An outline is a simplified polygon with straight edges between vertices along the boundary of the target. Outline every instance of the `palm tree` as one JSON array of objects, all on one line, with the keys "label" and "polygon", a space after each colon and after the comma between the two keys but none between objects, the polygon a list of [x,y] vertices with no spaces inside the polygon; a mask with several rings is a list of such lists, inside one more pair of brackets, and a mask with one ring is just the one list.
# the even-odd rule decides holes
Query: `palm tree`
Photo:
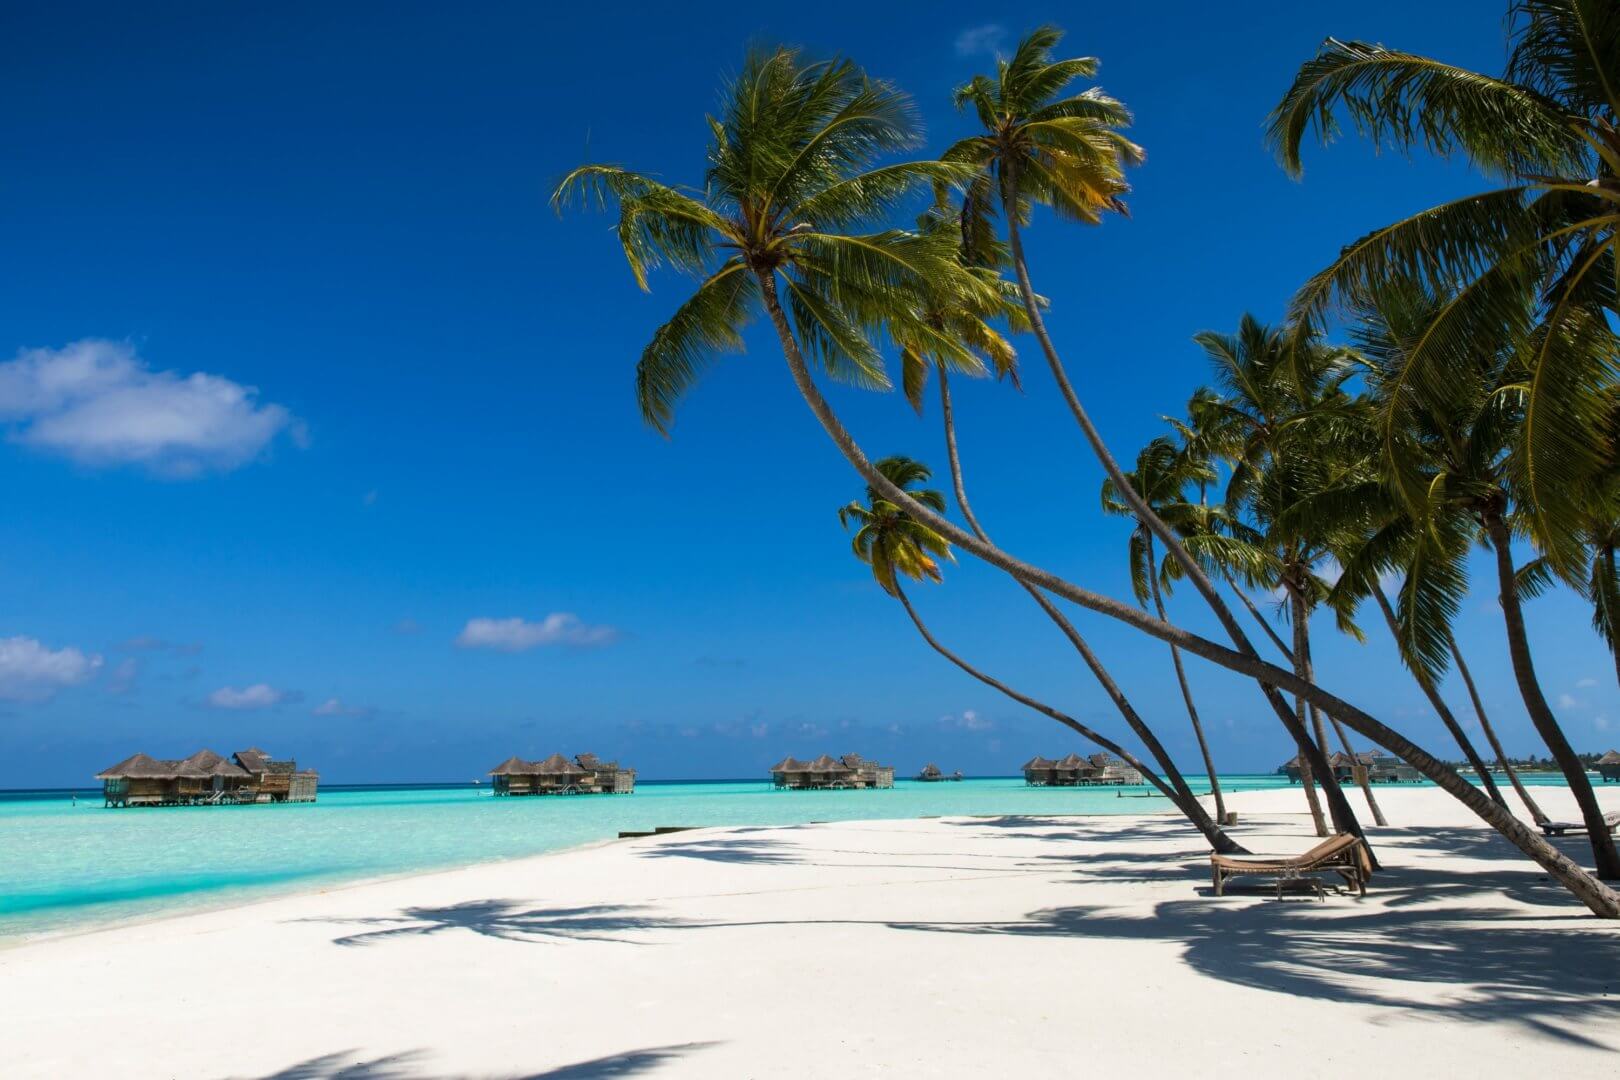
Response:
[{"label": "palm tree", "polygon": [[[1016,352],[986,321],[993,317],[1005,319],[1013,329],[1028,329],[1021,304],[998,273],[1006,255],[998,244],[981,246],[981,257],[990,260],[990,265],[974,266],[968,271],[997,286],[994,303],[987,305],[977,297],[965,299],[947,294],[924,296],[921,322],[938,333],[958,338],[961,345],[988,361],[987,368],[1019,386]],[[952,366],[933,354],[929,341],[914,342],[901,338],[900,345],[904,392],[919,414],[930,368],[937,368],[943,430],[953,490],[965,520],[978,540],[989,544],[989,536],[978,519],[967,496],[959,450],[949,370]],[[1186,802],[1195,803],[1197,798],[1159,738],[1143,720],[1105,666],[1073,624],[1041,590],[1015,577],[1017,582],[1070,643],[1133,732],[1138,736],[1169,782]],[[919,224],[919,228],[961,228],[940,202]],[[1216,778],[1212,777],[1212,789],[1216,795],[1217,821],[1223,823],[1226,817]],[[964,266],[971,266],[964,254]]]},{"label": "palm tree", "polygon": [[[1216,477],[1207,459],[1179,450],[1169,439],[1161,437],[1150,442],[1138,455],[1136,467],[1126,478],[1161,518],[1172,525],[1197,523],[1199,508],[1188,504],[1182,495],[1189,485],[1204,486]],[[1162,596],[1160,576],[1152,532],[1138,522],[1130,537],[1128,553],[1133,591],[1139,604],[1146,605],[1150,597],[1160,621],[1168,621]],[[1224,801],[1212,757],[1185,671],[1179,648],[1172,644],[1170,650],[1179,686],[1211,786],[1218,821],[1227,821]],[[1107,513],[1129,515],[1129,508],[1120,500],[1110,481],[1104,481],[1102,506]]]},{"label": "palm tree", "polygon": [[[1063,32],[1049,26],[1036,29],[1021,41],[1010,58],[999,63],[996,77],[976,76],[955,93],[959,109],[971,105],[986,132],[957,141],[942,157],[946,162],[971,164],[976,174],[967,189],[962,212],[964,244],[972,259],[994,240],[992,218],[998,205],[1006,222],[1009,251],[1028,320],[1064,400],[1108,478],[1136,518],[1162,542],[1212,610],[1242,657],[1258,662],[1260,657],[1219,593],[1170,528],[1134,490],[1082,404],[1046,329],[1025,257],[1020,229],[1029,223],[1033,205],[1047,205],[1064,219],[1097,225],[1108,212],[1124,212],[1125,168],[1143,161],[1144,150],[1120,133],[1132,120],[1126,106],[1095,88],[1063,96],[1076,79],[1093,77],[1100,66],[1095,58],[1052,59],[1052,53]],[[1322,757],[1272,683],[1259,679],[1261,692],[1308,759]],[[1336,784],[1325,789],[1336,828],[1361,836],[1360,824]],[[1312,762],[1319,773],[1328,773],[1325,758]]]},{"label": "palm tree", "polygon": [[[848,63],[803,64],[790,49],[750,58],[729,90],[722,116],[709,124],[711,168],[700,195],[614,165],[587,165],[564,177],[553,199],[559,209],[580,200],[619,204],[619,240],[638,284],[646,285],[648,271],[662,264],[700,277],[698,289],[654,335],[638,368],[637,389],[643,415],[657,428],[667,431],[676,401],[718,355],[740,349],[744,325],[760,307],[769,315],[794,385],[834,445],[868,484],[954,544],[1028,585],[1128,625],[1259,682],[1286,725],[1296,723],[1275,688],[1305,696],[1422,772],[1515,844],[1598,915],[1620,918],[1620,898],[1416,744],[1348,701],[1260,658],[1239,634],[1235,650],[1157,619],[1136,606],[1092,591],[1011,554],[916,502],[875,469],[818,388],[810,363],[837,377],[881,384],[873,333],[915,323],[922,280],[969,293],[982,286],[962,273],[955,253],[931,238],[898,230],[855,233],[915,186],[962,179],[959,165],[931,162],[876,166],[887,149],[914,146],[917,138],[908,100],[887,84],[867,78]],[[790,307],[784,309],[777,278],[788,290]],[[1027,311],[1034,293],[1021,289]],[[806,341],[802,348],[789,313]]]},{"label": "palm tree", "polygon": [[[1620,879],[1620,860],[1585,771],[1553,713],[1537,677],[1523,616],[1519,577],[1513,562],[1513,530],[1522,526],[1525,515],[1514,512],[1530,498],[1519,439],[1527,404],[1525,351],[1514,335],[1498,328],[1493,336],[1482,326],[1472,348],[1442,380],[1415,377],[1411,371],[1412,351],[1447,300],[1415,286],[1388,286],[1377,304],[1368,305],[1353,331],[1384,415],[1393,412],[1388,399],[1398,397],[1401,426],[1383,431],[1384,465],[1402,512],[1368,540],[1355,575],[1364,583],[1403,555],[1405,574],[1397,619],[1403,657],[1436,685],[1453,656],[1451,623],[1467,587],[1466,558],[1471,545],[1482,536],[1495,558],[1500,603],[1515,677],[1529,717],[1566,778],[1589,829],[1599,877]],[[1521,293],[1520,305],[1531,307],[1534,299]]]},{"label": "palm tree", "polygon": [[[1527,348],[1521,453],[1527,487],[1523,524],[1562,574],[1574,575],[1583,549],[1580,523],[1592,476],[1603,465],[1604,396],[1592,391],[1609,382],[1616,350],[1603,311],[1620,315],[1616,251],[1620,241],[1620,14],[1612,0],[1514,0],[1508,6],[1509,55],[1505,75],[1496,77],[1384,46],[1327,39],[1317,56],[1306,62],[1270,118],[1269,139],[1289,173],[1301,173],[1301,143],[1309,132],[1325,143],[1339,132],[1341,117],[1366,138],[1404,151],[1420,145],[1442,156],[1457,155],[1506,186],[1449,202],[1381,228],[1349,245],[1294,298],[1291,315],[1303,327],[1318,327],[1338,306],[1375,300],[1393,280],[1408,279],[1447,299],[1411,346],[1406,378],[1413,383],[1445,382],[1467,364],[1481,332],[1493,337],[1505,330]],[[1384,422],[1392,431],[1401,425],[1398,395]],[[1537,296],[1537,305],[1522,302],[1526,290]]]},{"label": "palm tree", "polygon": [[[1290,350],[1287,332],[1267,327],[1245,314],[1235,335],[1203,332],[1195,336],[1210,362],[1218,388],[1194,396],[1197,407],[1213,415],[1201,423],[1232,465],[1225,498],[1225,530],[1201,530],[1195,541],[1205,559],[1222,566],[1228,581],[1240,576],[1247,585],[1277,591],[1286,598],[1293,629],[1293,646],[1278,645],[1300,676],[1313,679],[1308,620],[1329,591],[1316,569],[1332,552],[1333,538],[1345,529],[1343,504],[1348,500],[1353,514],[1358,494],[1372,482],[1367,469],[1362,405],[1342,389],[1352,372],[1343,350],[1310,339]],[[1323,830],[1312,782],[1318,778],[1330,795],[1337,787],[1332,770],[1303,752],[1300,778],[1320,834]],[[1295,709],[1302,731],[1308,714],[1318,748],[1329,746],[1321,708],[1296,695]],[[1362,770],[1355,771],[1376,822],[1383,824],[1381,811]],[[1329,714],[1345,754],[1355,757],[1342,724]],[[1359,634],[1343,617],[1340,628]]]},{"label": "palm tree", "polygon": [[[891,596],[898,600],[927,644],[961,670],[1004,695],[1059,722],[1132,765],[1179,808],[1219,852],[1240,854],[1245,850],[1229,838],[1181,784],[1173,787],[1128,750],[1064,713],[984,673],[942,644],[927,626],[903,589],[903,580],[941,582],[940,561],[951,559],[947,540],[869,487],[864,504],[856,500],[839,509],[839,520],[847,529],[852,522],[858,525],[851,544],[856,557],[871,568],[875,580]],[[915,488],[929,479],[932,473],[925,465],[904,456],[892,456],[873,463],[879,473],[922,505],[943,513],[946,501],[938,490]]]}]

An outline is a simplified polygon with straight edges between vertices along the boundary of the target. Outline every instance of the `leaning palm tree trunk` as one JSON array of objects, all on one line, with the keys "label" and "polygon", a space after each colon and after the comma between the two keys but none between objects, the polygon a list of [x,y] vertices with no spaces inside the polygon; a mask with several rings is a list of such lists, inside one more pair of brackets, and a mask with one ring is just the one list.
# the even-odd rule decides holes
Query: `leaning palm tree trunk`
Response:
[{"label": "leaning palm tree trunk", "polygon": [[[1170,650],[1178,682],[1210,783],[1218,820],[1225,824],[1227,818],[1222,793],[1209,747],[1184,669],[1180,650],[1172,644]],[[1168,621],[1158,578],[1152,534],[1148,533],[1146,537],[1147,558],[1152,596],[1157,614],[1161,621]]]},{"label": "leaning palm tree trunk", "polygon": [[[1135,607],[1078,586],[1061,577],[1009,554],[916,502],[872,465],[818,388],[791,329],[777,293],[773,271],[761,267],[755,271],[763,303],[775,329],[788,371],[806,404],[840,453],[876,491],[954,544],[1021,581],[1123,623],[1259,683],[1265,689],[1303,695],[1376,744],[1402,758],[1493,827],[1601,918],[1620,918],[1620,895],[1592,876],[1514,816],[1493,803],[1456,772],[1393,729],[1338,696],[1258,657],[1251,648],[1241,652],[1157,619]],[[1290,734],[1303,731],[1289,715]]]},{"label": "leaning palm tree trunk", "polygon": [[[1419,667],[1407,666],[1444,725],[1462,751],[1470,766],[1481,779],[1481,783],[1492,800],[1504,809],[1508,807],[1487,766],[1429,676]],[[1398,647],[1400,640],[1399,628],[1395,613],[1380,585],[1375,585],[1372,594]]]},{"label": "leaning palm tree trunk", "polygon": [[[1125,720],[1163,770],[1166,777],[1187,802],[1196,803],[1196,796],[1153,731],[1146,725],[1107,670],[1068,618],[1039,590],[1015,578],[1077,651]],[[973,511],[965,489],[954,420],[954,410],[947,373],[942,366],[938,372],[947,455],[954,493],[965,520],[978,538],[989,544],[989,537]],[[1217,801],[1217,822],[1223,826],[1226,820],[1224,809]]]},{"label": "leaning palm tree trunk", "polygon": [[1089,740],[1126,761],[1173,802],[1205,837],[1217,852],[1244,855],[1247,851],[1230,838],[1209,816],[1197,800],[1170,786],[1149,767],[1123,747],[1064,713],[1018,691],[976,668],[946,647],[935,638],[911,603],[903,588],[896,582],[896,595],[921,636],[931,648],[964,672],[1008,697],[1069,727]]},{"label": "leaning palm tree trunk", "polygon": [[[1329,831],[1323,818],[1315,790],[1315,771],[1302,746],[1298,761],[1301,784],[1304,789],[1318,836],[1327,836]],[[1292,590],[1290,596],[1294,646],[1290,653],[1296,674],[1303,678],[1307,677],[1302,664],[1303,652],[1300,642],[1304,621],[1292,607]],[[1295,695],[1296,714],[1301,729],[1305,728],[1309,705],[1304,695]],[[1315,719],[1317,746],[1325,750],[1327,745],[1319,715]],[[1327,763],[1323,752],[1324,763],[1321,775],[1326,778],[1332,778],[1332,763]]]},{"label": "leaning palm tree trunk", "polygon": [[1506,626],[1511,660],[1521,693],[1532,721],[1564,775],[1576,800],[1589,834],[1598,876],[1606,880],[1620,879],[1620,857],[1584,768],[1557,722],[1541,690],[1532,659],[1517,588],[1509,531],[1499,512],[1491,508],[1484,515],[1484,525],[1495,553],[1500,587],[1500,602]]},{"label": "leaning palm tree trunk", "polygon": [[[1227,574],[1226,579],[1249,612],[1270,638],[1282,654],[1292,662],[1294,653],[1282,640],[1245,592]],[[1365,779],[1358,778],[1376,823],[1381,826],[1388,824]],[[1338,736],[1344,752],[1353,759],[1357,756],[1347,736],[1343,723],[1330,714],[1329,718]]]},{"label": "leaning palm tree trunk", "polygon": [[[1377,825],[1384,826],[1388,824],[1374,795],[1366,768],[1357,758],[1343,727],[1336,718],[1329,717],[1343,751],[1352,763],[1352,774],[1361,790]],[[1308,613],[1301,595],[1295,591],[1292,595],[1296,605],[1295,629],[1297,645],[1296,651],[1296,664],[1303,677],[1314,682],[1314,664],[1310,648]],[[1311,712],[1318,740],[1325,746],[1326,737],[1321,710],[1312,703]]]},{"label": "leaning palm tree trunk", "polygon": [[1448,635],[1451,653],[1468,692],[1481,728],[1490,744],[1500,766],[1535,821],[1539,824],[1549,820],[1530,795],[1507,756],[1488,717],[1470,671],[1453,636]]},{"label": "leaning palm tree trunk", "polygon": [[[1228,607],[1206,575],[1174,533],[1137,492],[1115,460],[1075,392],[1046,329],[1024,255],[1018,219],[1017,201],[1010,194],[1015,188],[1015,179],[1004,174],[1000,200],[1008,223],[1008,237],[1017,284],[1030,327],[1042,349],[1060,391],[1090,447],[1120,495],[1143,526],[1160,539],[1205,600],[1239,653],[1256,661],[1260,658]],[[1274,684],[1258,678],[1259,687],[1279,719],[1301,748],[1315,773],[1319,774],[1336,829],[1364,838],[1358,819],[1331,774],[1321,749],[1309,737]]]}]

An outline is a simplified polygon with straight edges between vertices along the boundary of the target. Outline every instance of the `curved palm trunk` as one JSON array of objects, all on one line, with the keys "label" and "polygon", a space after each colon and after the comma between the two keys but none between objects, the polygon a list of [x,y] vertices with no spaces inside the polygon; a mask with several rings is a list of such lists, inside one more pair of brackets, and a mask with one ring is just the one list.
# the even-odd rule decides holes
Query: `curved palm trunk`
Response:
[{"label": "curved palm trunk", "polygon": [[[1301,592],[1290,590],[1291,601],[1295,606],[1296,668],[1305,679],[1314,682],[1314,664],[1310,648],[1308,613]],[[1388,824],[1374,795],[1366,769],[1357,758],[1343,727],[1335,718],[1329,717],[1344,753],[1352,761],[1352,773],[1366,800],[1376,825],[1384,827]],[[1321,710],[1312,703],[1311,712],[1318,741],[1326,746],[1326,735]]]},{"label": "curved palm trunk", "polygon": [[[1211,754],[1185,673],[1180,651],[1174,644],[1170,649],[1178,682],[1210,783],[1218,820],[1225,824],[1227,820],[1223,797]],[[1153,570],[1157,562],[1151,532],[1145,537],[1152,596],[1157,614],[1161,621],[1168,621],[1161,593],[1158,574]]]},{"label": "curved palm trunk", "polygon": [[[1611,609],[1614,599],[1609,590],[1600,590],[1594,599],[1597,604],[1604,608],[1603,634],[1616,668],[1617,680],[1620,680],[1620,641],[1616,641],[1616,634],[1620,632],[1617,626],[1620,614]],[[1600,553],[1608,582],[1620,581],[1620,570],[1617,570],[1615,546],[1603,544]]]},{"label": "curved palm trunk", "polygon": [[1504,773],[1535,821],[1539,824],[1549,820],[1531,796],[1510,762],[1490,723],[1470,671],[1454,638],[1448,634],[1450,649],[1460,675],[1465,685],[1480,725]]},{"label": "curved palm trunk", "polygon": [[[1041,591],[1016,578],[1018,583],[1068,639],[1131,728],[1163,770],[1166,777],[1187,802],[1196,804],[1197,798],[1156,735],[1142,720],[1105,667],[1073,625]],[[990,538],[974,513],[966,493],[955,430],[953,405],[947,372],[941,367],[938,371],[947,457],[955,496],[965,518],[977,537],[988,544]],[[1226,823],[1224,808],[1217,801],[1217,823],[1222,826]]]},{"label": "curved palm trunk", "polygon": [[[1620,919],[1620,895],[1599,881],[1452,770],[1404,736],[1333,693],[1299,678],[1295,673],[1261,660],[1251,649],[1241,652],[1152,617],[1140,609],[1078,586],[1057,575],[1019,559],[924,507],[876,470],[817,388],[780,304],[771,270],[756,270],[764,304],[777,333],[787,367],[797,389],[833,444],[862,478],[884,497],[964,550],[1032,586],[1106,616],[1260,683],[1265,689],[1303,695],[1376,744],[1402,758],[1492,826],[1600,917]],[[1302,731],[1289,715],[1290,734]]]},{"label": "curved palm trunk", "polygon": [[1230,854],[1247,854],[1245,850],[1222,831],[1197,801],[1167,784],[1153,770],[1123,747],[1058,710],[1016,690],[974,667],[946,647],[935,638],[913,606],[903,589],[896,581],[896,595],[921,636],[931,648],[964,672],[1008,697],[1069,727],[1089,740],[1126,761],[1173,802],[1218,852]]},{"label": "curved palm trunk", "polygon": [[[1509,809],[1487,766],[1428,675],[1419,668],[1408,666],[1409,670],[1429,701],[1432,707],[1478,776],[1489,797],[1504,809]],[[1380,584],[1371,590],[1399,650],[1400,635],[1397,617]]]},{"label": "curved palm trunk", "polygon": [[1253,618],[1261,627],[1279,651],[1292,663],[1293,652],[1284,642],[1250,598],[1228,573],[1225,578]]},{"label": "curved palm trunk", "polygon": [[1485,528],[1495,551],[1500,589],[1500,600],[1507,631],[1510,655],[1521,693],[1532,721],[1567,780],[1589,833],[1597,875],[1606,880],[1620,879],[1620,858],[1582,763],[1568,742],[1543,695],[1535,672],[1522,613],[1510,548],[1511,542],[1509,531],[1499,512],[1492,507],[1483,514]]},{"label": "curved palm trunk", "polygon": [[[1017,283],[1031,329],[1040,344],[1059,390],[1106,475],[1141,524],[1160,539],[1206,602],[1239,653],[1258,661],[1259,657],[1238,622],[1205,573],[1173,532],[1135,490],[1107,447],[1076,394],[1044,324],[1025,260],[1014,201],[1008,195],[1012,178],[1004,177],[1001,196],[1008,223],[1008,236]],[[1274,713],[1300,746],[1321,781],[1335,828],[1366,840],[1355,814],[1328,767],[1320,747],[1309,737],[1274,684],[1261,679],[1259,685]]]},{"label": "curved palm trunk", "polygon": [[[1304,789],[1318,836],[1329,835],[1314,788],[1315,770],[1304,754],[1302,745],[1299,760],[1300,781]],[[1294,608],[1292,591],[1290,590],[1290,611],[1294,643],[1290,654],[1296,673],[1303,677],[1301,639],[1303,621]],[[1305,725],[1309,703],[1303,695],[1295,695],[1296,716],[1302,729]],[[1318,715],[1316,719],[1318,747],[1327,746]],[[1331,776],[1332,771],[1330,762],[1323,766],[1322,776]]]}]

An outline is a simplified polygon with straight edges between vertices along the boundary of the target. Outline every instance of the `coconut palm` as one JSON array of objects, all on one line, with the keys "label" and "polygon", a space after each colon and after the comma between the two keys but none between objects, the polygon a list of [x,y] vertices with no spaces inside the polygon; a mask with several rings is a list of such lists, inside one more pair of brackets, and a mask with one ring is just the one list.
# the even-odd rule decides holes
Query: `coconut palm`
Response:
[{"label": "coconut palm", "polygon": [[[944,538],[883,497],[882,493],[868,487],[865,504],[856,500],[839,509],[839,520],[847,529],[852,522],[858,525],[851,545],[857,557],[870,568],[877,583],[891,596],[900,601],[924,642],[961,670],[1004,695],[1059,722],[1132,765],[1183,812],[1219,852],[1236,853],[1245,851],[1219,828],[1182,784],[1173,787],[1127,749],[1064,713],[979,670],[941,643],[927,626],[905,592],[903,581],[941,582],[940,560],[950,560],[949,544]],[[924,464],[903,456],[892,456],[873,463],[879,473],[922,505],[943,512],[945,501],[940,491],[915,487],[928,481],[932,473]]]},{"label": "coconut palm", "polygon": [[[1248,605],[1244,587],[1272,590],[1285,597],[1293,629],[1293,645],[1280,647],[1302,677],[1312,670],[1308,620],[1328,593],[1317,568],[1332,555],[1333,536],[1346,527],[1344,503],[1354,512],[1363,491],[1374,482],[1368,472],[1363,405],[1342,388],[1353,372],[1346,351],[1311,338],[1291,346],[1288,333],[1245,314],[1235,335],[1204,332],[1194,336],[1212,366],[1216,387],[1193,397],[1199,408],[1212,416],[1201,422],[1232,466],[1225,494],[1225,530],[1200,532],[1194,542],[1203,558],[1218,565]],[[1312,782],[1319,779],[1331,799],[1338,788],[1331,769],[1305,752],[1313,745],[1308,734],[1301,746],[1301,781],[1320,833],[1325,831]],[[1328,747],[1323,710],[1296,694],[1295,713],[1302,731],[1308,714],[1317,748]],[[1357,773],[1376,821],[1383,817],[1366,778]],[[1329,713],[1344,752],[1355,757],[1342,725]]]},{"label": "coconut palm", "polygon": [[[1506,186],[1440,205],[1386,226],[1350,244],[1294,298],[1291,315],[1303,326],[1316,328],[1343,303],[1368,303],[1398,279],[1409,279],[1447,300],[1411,347],[1402,385],[1444,384],[1466,369],[1481,332],[1494,336],[1505,330],[1526,349],[1521,448],[1525,478],[1524,526],[1563,575],[1574,575],[1583,551],[1580,511],[1604,456],[1602,386],[1610,381],[1617,353],[1603,312],[1620,313],[1616,250],[1620,242],[1620,8],[1611,0],[1513,0],[1508,7],[1509,57],[1501,78],[1377,45],[1328,39],[1315,57],[1305,63],[1270,119],[1269,137],[1286,169],[1298,176],[1306,134],[1330,142],[1344,121],[1365,138],[1405,151],[1419,145],[1443,156],[1459,155]],[[1392,439],[1405,423],[1406,393],[1386,397],[1384,426]],[[1528,290],[1538,303],[1523,303]]]},{"label": "coconut palm", "polygon": [[[1029,322],[1066,404],[1121,500],[1163,544],[1204,599],[1241,655],[1257,662],[1260,658],[1219,593],[1173,532],[1136,493],[1087,413],[1047,332],[1024,253],[1021,235],[1035,205],[1047,205],[1063,219],[1097,225],[1108,212],[1124,213],[1125,167],[1142,162],[1145,152],[1120,132],[1132,119],[1124,105],[1096,88],[1069,93],[1074,80],[1094,77],[1100,64],[1094,57],[1054,59],[1052,54],[1063,32],[1049,26],[1032,31],[998,67],[996,77],[976,76],[955,93],[958,108],[972,107],[985,131],[958,141],[942,156],[945,161],[970,164],[977,172],[967,188],[962,211],[964,246],[972,259],[994,241],[993,217],[998,208],[1006,223],[1008,249]],[[1322,753],[1297,726],[1297,719],[1270,682],[1258,683],[1272,709],[1308,757]],[[1336,828],[1361,836],[1353,810],[1334,785],[1326,789]],[[1315,764],[1319,772],[1327,772],[1325,759]]]},{"label": "coconut palm", "polygon": [[[1182,496],[1190,484],[1201,488],[1215,479],[1215,471],[1207,459],[1178,449],[1167,437],[1152,440],[1138,456],[1135,469],[1126,475],[1130,483],[1162,519],[1187,531],[1200,523],[1199,507],[1189,504]],[[1152,532],[1138,522],[1130,537],[1128,552],[1132,587],[1138,603],[1146,605],[1150,598],[1160,620],[1167,620]],[[1208,743],[1185,672],[1179,648],[1172,644],[1170,650],[1177,680],[1210,783],[1218,820],[1226,821],[1224,801]],[[1104,512],[1129,516],[1131,510],[1120,500],[1111,482],[1104,480],[1103,501]]]},{"label": "coconut palm", "polygon": [[[1500,327],[1493,336],[1482,327],[1473,348],[1444,381],[1409,378],[1413,346],[1422,339],[1447,299],[1410,286],[1387,288],[1377,304],[1369,305],[1353,332],[1366,360],[1375,398],[1403,395],[1404,427],[1383,437],[1385,467],[1402,511],[1365,545],[1353,575],[1365,583],[1401,558],[1405,575],[1397,618],[1403,657],[1436,684],[1453,657],[1451,623],[1467,588],[1466,558],[1473,543],[1482,539],[1494,556],[1500,604],[1516,681],[1529,716],[1567,780],[1588,826],[1599,876],[1620,879],[1620,861],[1582,763],[1561,728],[1540,686],[1524,621],[1519,577],[1513,561],[1513,533],[1525,526],[1520,509],[1531,495],[1524,481],[1521,434],[1527,403],[1525,346]],[[1521,292],[1520,305],[1531,308],[1535,300]]]},{"label": "coconut palm", "polygon": [[[959,297],[924,298],[931,309],[923,312],[923,321],[944,333],[957,335],[966,348],[985,355],[995,372],[1018,385],[1017,356],[986,320],[993,317],[1004,319],[1014,329],[1028,329],[1017,294],[1009,295],[998,273],[1006,254],[999,244],[981,247],[980,258],[989,264],[971,267],[971,272],[1002,286],[996,306],[965,308]],[[1169,783],[1188,805],[1198,799],[1154,731],[1147,725],[1092,648],[1069,619],[1040,589],[1014,578],[1071,645],[1130,728],[1143,743]],[[953,489],[962,514],[977,539],[989,544],[989,537],[969,502],[960,458],[949,365],[930,359],[925,347],[913,347],[901,341],[901,356],[905,394],[919,413],[930,366],[937,368],[943,431]],[[919,223],[921,228],[960,227],[941,203]],[[1212,789],[1216,796],[1217,822],[1225,822],[1225,810],[1219,794],[1218,779],[1212,776]],[[1221,832],[1219,850],[1231,850],[1231,842]],[[971,265],[964,251],[964,266]]]},{"label": "coconut palm", "polygon": [[[915,323],[924,281],[969,292],[982,286],[963,272],[955,253],[928,236],[892,229],[860,233],[914,186],[962,180],[960,163],[877,164],[889,149],[913,146],[918,139],[907,98],[846,63],[806,64],[790,49],[751,57],[729,89],[721,116],[708,124],[710,170],[702,193],[675,187],[615,165],[587,165],[565,177],[553,198],[559,208],[581,200],[619,204],[619,238],[635,278],[645,286],[649,271],[663,265],[698,276],[699,286],[648,344],[638,369],[638,398],[648,422],[667,431],[676,401],[719,355],[739,350],[746,321],[761,307],[768,315],[794,385],[834,445],[869,485],[951,542],[1028,585],[1128,625],[1259,682],[1286,725],[1296,723],[1275,688],[1304,695],[1419,770],[1500,832],[1600,916],[1620,917],[1620,897],[1484,797],[1456,772],[1368,712],[1258,656],[1229,619],[1223,620],[1238,647],[1233,649],[1155,618],[1134,605],[1090,590],[1007,552],[912,499],[875,469],[821,392],[811,368],[865,383],[882,383],[873,334]],[[1034,293],[1020,289],[1027,312]]]}]

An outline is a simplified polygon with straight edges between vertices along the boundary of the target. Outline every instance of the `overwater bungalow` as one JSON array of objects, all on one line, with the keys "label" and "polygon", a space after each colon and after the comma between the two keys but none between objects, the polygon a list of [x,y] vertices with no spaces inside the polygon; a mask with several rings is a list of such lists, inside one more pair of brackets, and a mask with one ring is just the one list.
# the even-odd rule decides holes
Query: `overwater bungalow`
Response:
[{"label": "overwater bungalow", "polygon": [[312,770],[299,770],[294,759],[277,760],[261,749],[252,748],[236,752],[229,761],[211,750],[203,749],[182,760],[155,759],[141,752],[95,775],[104,785],[104,805],[108,807],[236,804],[316,801],[319,774]]},{"label": "overwater bungalow", "polygon": [[1022,769],[1028,786],[1091,786],[1100,785],[1119,786],[1140,784],[1144,781],[1140,772],[1118,757],[1104,753],[1096,753],[1086,758],[1072,752],[1063,758],[1055,761],[1038,756],[1025,763]]},{"label": "overwater bungalow", "polygon": [[509,758],[490,771],[493,793],[500,796],[516,795],[587,794],[628,794],[634,791],[636,773],[633,768],[620,766],[616,761],[602,762],[595,754],[585,753],[577,756],[571,761],[559,753],[538,761],[529,761],[516,757]]},{"label": "overwater bungalow", "polygon": [[[1422,778],[1416,769],[1391,755],[1365,750],[1353,757],[1341,752],[1334,752],[1328,756],[1328,761],[1333,770],[1336,781],[1342,784],[1358,782],[1356,771],[1358,767],[1365,769],[1368,781],[1376,783],[1417,782]],[[1277,768],[1277,772],[1288,776],[1292,784],[1300,781],[1300,759],[1297,755]]]},{"label": "overwater bungalow", "polygon": [[894,787],[894,768],[871,761],[856,754],[848,754],[836,759],[825,754],[811,761],[801,761],[790,756],[769,769],[775,789],[807,790],[812,789],[869,789],[890,788]]},{"label": "overwater bungalow", "polygon": [[920,782],[962,781],[963,777],[961,772],[957,771],[950,775],[944,774],[935,763],[927,763],[916,778]]},{"label": "overwater bungalow", "polygon": [[1613,782],[1620,781],[1620,751],[1611,749],[1599,758],[1595,764],[1603,782]]}]

